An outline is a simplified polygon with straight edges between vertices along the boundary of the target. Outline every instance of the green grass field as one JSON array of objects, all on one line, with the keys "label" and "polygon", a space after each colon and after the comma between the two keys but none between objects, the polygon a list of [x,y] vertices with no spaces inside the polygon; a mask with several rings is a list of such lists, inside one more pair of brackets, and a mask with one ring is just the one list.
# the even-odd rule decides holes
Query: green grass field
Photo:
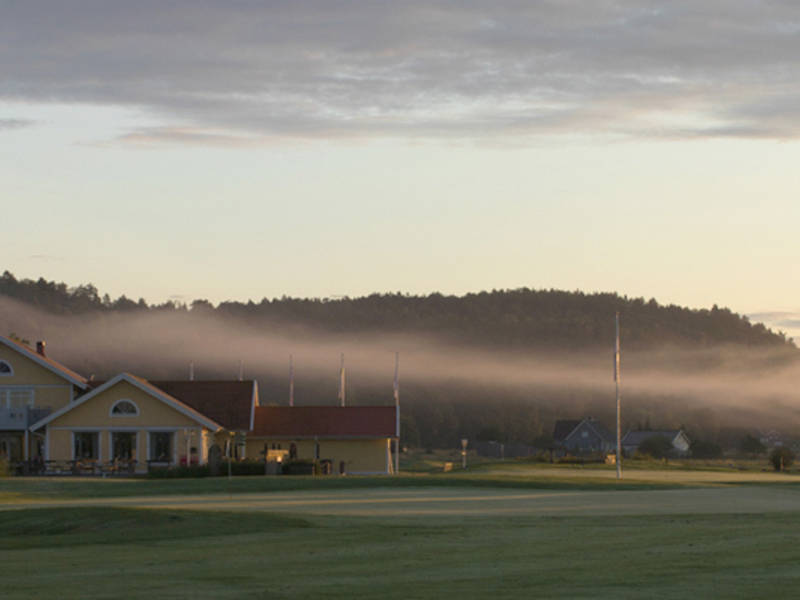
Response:
[{"label": "green grass field", "polygon": [[0,597],[9,598],[494,598],[716,597],[725,598],[795,597],[800,581],[800,488],[797,477],[754,472],[643,470],[619,486],[604,469],[518,467],[498,464],[474,474],[416,475],[394,478],[245,478],[238,480],[121,481],[48,479],[0,480],[0,559],[4,566]]}]

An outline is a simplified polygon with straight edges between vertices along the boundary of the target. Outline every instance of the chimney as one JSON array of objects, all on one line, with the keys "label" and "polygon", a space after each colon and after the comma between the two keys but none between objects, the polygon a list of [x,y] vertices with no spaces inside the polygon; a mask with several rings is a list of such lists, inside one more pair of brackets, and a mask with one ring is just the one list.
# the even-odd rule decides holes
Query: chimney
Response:
[{"label": "chimney", "polygon": [[46,346],[46,342],[43,340],[41,340],[36,342],[36,352],[43,357],[46,356],[45,350]]}]

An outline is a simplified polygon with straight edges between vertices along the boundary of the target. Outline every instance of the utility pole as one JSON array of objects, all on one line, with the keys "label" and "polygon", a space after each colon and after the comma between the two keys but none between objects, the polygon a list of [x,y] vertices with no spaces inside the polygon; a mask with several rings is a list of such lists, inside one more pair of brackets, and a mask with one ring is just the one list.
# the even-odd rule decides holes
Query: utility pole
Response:
[{"label": "utility pole", "polygon": [[622,467],[621,463],[622,459],[621,444],[621,419],[620,414],[621,410],[620,395],[620,335],[619,312],[616,312],[615,319],[615,341],[614,364],[614,378],[616,390],[616,476],[618,480],[622,478]]}]

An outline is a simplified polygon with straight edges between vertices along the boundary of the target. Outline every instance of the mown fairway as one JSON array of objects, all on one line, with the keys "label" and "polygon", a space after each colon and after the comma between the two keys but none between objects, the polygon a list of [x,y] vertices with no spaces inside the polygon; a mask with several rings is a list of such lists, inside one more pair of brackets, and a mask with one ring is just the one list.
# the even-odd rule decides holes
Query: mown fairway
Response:
[{"label": "mown fairway", "polygon": [[353,479],[353,486],[319,487],[309,480],[295,489],[263,489],[264,478],[234,483],[242,488],[223,493],[219,482],[0,481],[0,558],[3,562],[2,598],[485,598],[722,597],[726,598],[793,597],[800,584],[800,485],[772,483],[714,483],[710,485],[634,486],[622,490],[606,484],[533,487],[533,478],[525,485],[492,487],[485,479],[476,487],[463,480],[457,485],[382,485]]}]

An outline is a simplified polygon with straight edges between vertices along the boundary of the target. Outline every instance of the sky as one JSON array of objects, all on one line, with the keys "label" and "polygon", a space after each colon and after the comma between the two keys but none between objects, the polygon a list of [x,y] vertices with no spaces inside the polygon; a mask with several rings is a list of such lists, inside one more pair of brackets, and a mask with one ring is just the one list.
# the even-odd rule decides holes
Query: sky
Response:
[{"label": "sky", "polygon": [[95,1],[0,0],[0,205],[6,226],[0,239],[0,267],[18,276],[91,284],[113,296],[145,297],[149,302],[339,296],[387,292],[462,294],[484,290],[522,287],[615,292],[693,307],[727,306],[788,332],[800,332],[800,279],[797,275],[800,168],[800,7],[789,1],[708,0],[704,2],[556,1],[435,2]]}]

